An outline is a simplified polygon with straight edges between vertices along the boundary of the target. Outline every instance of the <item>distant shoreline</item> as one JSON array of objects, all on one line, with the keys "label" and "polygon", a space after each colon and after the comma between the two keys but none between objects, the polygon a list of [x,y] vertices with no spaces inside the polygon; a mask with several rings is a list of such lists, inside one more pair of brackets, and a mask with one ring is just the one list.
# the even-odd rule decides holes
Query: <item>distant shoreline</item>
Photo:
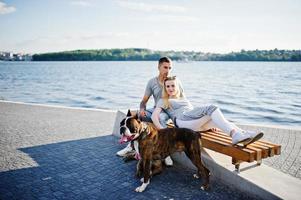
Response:
[{"label": "distant shoreline", "polygon": [[242,50],[239,52],[233,52],[225,54],[209,53],[198,52],[192,51],[156,51],[148,49],[130,48],[128,49],[109,49],[87,50],[80,50],[57,52],[38,54],[34,54],[32,57],[32,61],[157,61],[161,57],[166,56],[170,57],[174,61],[186,62],[193,61],[243,61],[284,62],[296,62],[301,61],[301,50],[280,50],[276,49],[272,50]]},{"label": "distant shoreline", "polygon": [[242,50],[239,52],[223,53],[225,54],[217,53],[208,53],[192,51],[161,51],[139,48],[126,48],[124,49],[107,49],[77,50],[57,52],[39,53],[31,55],[29,54],[20,54],[22,53],[15,54],[11,52],[0,52],[0,61],[158,61],[160,57],[167,56],[171,58],[172,60],[181,62],[202,61],[230,61],[275,62],[301,62],[301,50],[278,50],[277,48],[272,50]]}]

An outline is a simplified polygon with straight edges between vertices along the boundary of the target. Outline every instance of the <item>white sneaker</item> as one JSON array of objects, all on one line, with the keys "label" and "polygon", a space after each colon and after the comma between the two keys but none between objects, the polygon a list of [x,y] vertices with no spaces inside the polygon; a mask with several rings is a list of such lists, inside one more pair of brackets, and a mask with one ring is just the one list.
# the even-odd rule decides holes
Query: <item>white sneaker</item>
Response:
[{"label": "white sneaker", "polygon": [[116,153],[117,155],[122,157],[126,155],[128,153],[134,150],[133,149],[131,146],[131,141],[125,148],[121,150]]},{"label": "white sneaker", "polygon": [[172,166],[173,165],[173,161],[170,156],[169,156],[165,158],[165,164],[168,166]]},{"label": "white sneaker", "polygon": [[264,134],[262,131],[257,132],[253,131],[245,131],[246,135],[247,133],[251,138],[252,139],[249,143],[249,144],[254,142],[262,138]]},{"label": "white sneaker", "polygon": [[249,144],[249,143],[252,139],[250,135],[245,133],[246,132],[236,131],[232,136],[232,144],[235,145],[239,143],[242,143],[244,145]]}]

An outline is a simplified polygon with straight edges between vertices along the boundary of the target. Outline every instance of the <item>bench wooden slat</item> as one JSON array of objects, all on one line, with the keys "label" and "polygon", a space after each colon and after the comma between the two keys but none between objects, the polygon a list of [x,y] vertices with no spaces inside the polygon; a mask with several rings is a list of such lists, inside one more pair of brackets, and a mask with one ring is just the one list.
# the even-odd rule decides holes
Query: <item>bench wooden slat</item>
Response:
[{"label": "bench wooden slat", "polygon": [[262,149],[256,148],[257,147],[248,146],[245,148],[252,150],[256,152],[256,158],[255,156],[257,162],[258,161],[259,161],[263,158],[262,153]]},{"label": "bench wooden slat", "polygon": [[258,140],[260,141],[256,141],[255,144],[257,144],[261,145],[266,146],[273,149],[273,153],[275,153],[271,156],[276,155],[280,155],[281,151],[281,145],[271,143],[263,140]]},{"label": "bench wooden slat", "polygon": [[253,147],[261,149],[262,153],[262,158],[266,158],[270,156],[269,155],[270,149],[268,147],[255,144],[256,143],[251,143],[253,144],[248,145],[248,147]]},{"label": "bench wooden slat", "polygon": [[268,156],[271,157],[275,155],[275,149],[273,145],[270,145],[262,143],[257,141],[258,142],[254,142],[255,145],[258,145],[268,148],[269,150]]},{"label": "bench wooden slat", "polygon": [[228,144],[229,146],[231,143],[228,138],[220,137],[220,136],[210,132],[211,133],[206,133],[201,136],[202,138],[204,136],[212,138],[217,140],[222,141]]},{"label": "bench wooden slat", "polygon": [[202,133],[203,136],[203,134],[206,135],[214,135],[225,139],[232,140],[230,136],[223,134],[222,134],[218,132],[205,132],[207,133]]}]

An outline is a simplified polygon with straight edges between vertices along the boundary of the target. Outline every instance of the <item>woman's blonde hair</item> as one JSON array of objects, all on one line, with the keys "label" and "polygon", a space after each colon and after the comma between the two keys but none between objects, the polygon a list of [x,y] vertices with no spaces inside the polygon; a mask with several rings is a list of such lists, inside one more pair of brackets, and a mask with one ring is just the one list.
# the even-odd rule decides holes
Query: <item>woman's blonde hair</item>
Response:
[{"label": "woman's blonde hair", "polygon": [[176,91],[175,98],[179,99],[178,98],[184,97],[183,92],[184,91],[180,90],[179,83],[176,77],[177,76],[169,76],[171,77],[167,77],[164,81],[162,93],[163,107],[164,109],[168,109],[172,107],[171,106],[169,100],[169,96],[166,89],[166,82],[169,81],[175,81],[175,89]]}]

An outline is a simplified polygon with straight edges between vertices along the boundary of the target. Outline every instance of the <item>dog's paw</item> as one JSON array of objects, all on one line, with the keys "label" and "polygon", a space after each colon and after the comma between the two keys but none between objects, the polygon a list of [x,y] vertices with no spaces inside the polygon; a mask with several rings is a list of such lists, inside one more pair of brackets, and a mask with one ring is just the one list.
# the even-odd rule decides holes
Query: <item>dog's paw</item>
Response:
[{"label": "dog's paw", "polygon": [[136,188],[135,191],[138,192],[143,192],[146,188],[150,182],[149,180],[147,183],[142,183],[142,185]]},{"label": "dog's paw", "polygon": [[209,185],[207,184],[208,185],[203,185],[201,186],[201,190],[206,191],[209,189]]},{"label": "dog's paw", "polygon": [[137,192],[142,192],[146,189],[141,186],[138,187],[134,190]]},{"label": "dog's paw", "polygon": [[197,174],[193,174],[193,177],[197,179],[199,179],[199,176]]}]

